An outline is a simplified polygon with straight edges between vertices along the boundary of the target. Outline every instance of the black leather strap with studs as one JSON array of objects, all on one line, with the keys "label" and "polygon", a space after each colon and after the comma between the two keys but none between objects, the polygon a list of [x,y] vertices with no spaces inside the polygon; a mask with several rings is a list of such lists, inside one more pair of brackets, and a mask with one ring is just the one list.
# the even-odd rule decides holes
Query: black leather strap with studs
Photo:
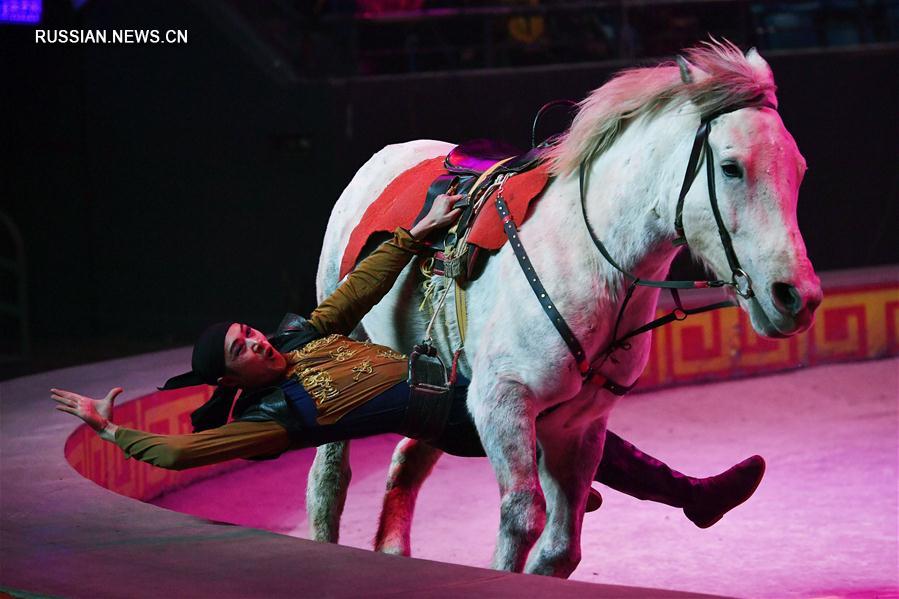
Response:
[{"label": "black leather strap with studs", "polygon": [[550,298],[533,267],[525,250],[518,236],[518,231],[506,202],[500,192],[495,199],[495,205],[500,217],[505,232],[521,267],[542,308],[565,342],[576,361],[581,373],[585,373],[589,368],[583,348]]},{"label": "black leather strap with studs", "polygon": [[[519,238],[517,228],[503,196],[500,192],[495,199],[495,205],[501,219],[506,234],[517,258],[520,266],[541,306],[560,335],[575,359],[579,370],[585,380],[591,379],[596,373],[587,360],[583,348],[548,295],[531,263],[524,247]],[[629,392],[633,386],[623,386],[604,376],[603,387],[614,394],[622,396]]]}]

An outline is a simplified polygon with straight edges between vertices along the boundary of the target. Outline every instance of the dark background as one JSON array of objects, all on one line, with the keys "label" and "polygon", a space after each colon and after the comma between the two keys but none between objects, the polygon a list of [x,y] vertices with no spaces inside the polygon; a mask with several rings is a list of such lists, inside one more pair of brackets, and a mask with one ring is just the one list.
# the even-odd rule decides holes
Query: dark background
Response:
[{"label": "dark background", "polygon": [[[427,51],[427,40],[453,38],[452,29],[474,20],[507,18],[463,11],[456,22],[436,22],[414,34],[391,32],[395,22],[361,19],[351,8],[328,15],[307,7],[294,23],[271,14],[260,27],[264,4],[231,3],[226,10],[211,2],[91,2],[76,11],[68,2],[45,2],[42,28],[131,28],[188,29],[188,45],[36,45],[32,26],[0,26],[2,182],[0,206],[20,231],[25,252],[30,348],[23,344],[17,319],[0,313],[0,354],[29,350],[24,358],[0,364],[3,377],[92,360],[186,344],[210,321],[239,318],[272,329],[287,308],[306,314],[314,305],[314,278],[321,241],[332,204],[364,160],[386,144],[419,138],[459,141],[477,137],[498,137],[527,148],[533,114],[543,103],[556,98],[580,99],[622,66],[651,63],[714,32],[726,34],[743,47],[758,44],[776,73],[782,116],[811,166],[800,195],[799,218],[811,259],[819,271],[899,263],[896,240],[899,120],[899,49],[888,13],[870,13],[863,34],[842,44],[824,43],[819,31],[808,48],[787,39],[779,50],[750,19],[748,3],[734,3],[733,14],[719,4],[703,8],[688,26],[653,35],[646,14],[627,29],[612,20],[611,35],[579,57],[572,47],[502,47],[475,41],[466,47]],[[13,302],[18,286],[10,270],[0,271],[0,301]],[[403,35],[402,52],[363,51]],[[0,257],[15,253],[10,237],[0,229]],[[297,48],[283,47],[292,27],[299,28]]]}]

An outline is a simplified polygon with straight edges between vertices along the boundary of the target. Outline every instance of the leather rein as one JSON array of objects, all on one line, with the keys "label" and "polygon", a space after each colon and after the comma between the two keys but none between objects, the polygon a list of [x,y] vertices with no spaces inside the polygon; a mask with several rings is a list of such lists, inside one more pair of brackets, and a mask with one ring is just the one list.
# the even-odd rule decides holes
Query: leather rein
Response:
[{"label": "leather rein", "polygon": [[[676,320],[684,320],[687,316],[735,305],[731,299],[691,309],[683,308],[678,290],[731,286],[740,297],[748,299],[754,296],[751,278],[741,267],[719,209],[715,186],[714,162],[709,141],[712,121],[724,114],[751,107],[765,107],[777,110],[770,102],[760,99],[731,107],[703,117],[696,133],[676,206],[674,227],[677,237],[672,243],[677,246],[687,246],[683,222],[683,210],[685,199],[701,167],[700,161],[704,153],[710,204],[731,272],[731,281],[719,279],[680,281],[642,279],[624,269],[614,260],[589,223],[586,210],[586,165],[593,155],[582,161],[579,167],[579,188],[583,218],[593,243],[608,263],[630,280],[624,299],[619,309],[609,345],[599,353],[600,359],[596,365],[590,363],[580,343],[554,305],[536,273],[518,236],[518,230],[502,194],[503,190],[501,182],[495,201],[506,234],[522,269],[541,306],[563,339],[574,358],[585,383],[592,378],[618,348],[630,350],[629,339]],[[671,293],[676,307],[672,312],[634,329],[619,337],[618,329],[633,293],[638,286],[666,289]],[[603,387],[617,395],[625,395],[635,384],[622,386],[605,377]]]}]

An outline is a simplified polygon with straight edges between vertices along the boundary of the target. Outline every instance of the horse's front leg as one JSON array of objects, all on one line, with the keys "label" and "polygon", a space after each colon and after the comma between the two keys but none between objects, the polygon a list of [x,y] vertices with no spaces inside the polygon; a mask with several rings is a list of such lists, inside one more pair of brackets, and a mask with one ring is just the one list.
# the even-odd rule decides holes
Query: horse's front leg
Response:
[{"label": "horse's front leg", "polygon": [[421,441],[405,438],[396,446],[392,458],[378,528],[375,539],[375,550],[386,553],[407,556],[411,556],[411,530],[415,505],[419,490],[443,452]]},{"label": "horse's front leg", "polygon": [[545,528],[530,555],[526,567],[526,572],[567,578],[579,564],[581,557],[581,533],[583,517],[589,488],[600,461],[605,433],[605,419],[595,421],[588,426],[566,431],[563,423],[547,432],[547,423],[539,422],[541,453],[539,467],[541,485],[547,501],[547,520]]},{"label": "horse's front leg", "polygon": [[492,566],[499,570],[521,571],[530,550],[543,528],[545,520],[545,501],[540,487],[537,473],[533,394],[527,386],[511,377],[500,376],[488,381],[476,372],[469,388],[469,406],[485,450],[498,481],[501,499],[500,512],[500,523]]},{"label": "horse's front leg", "polygon": [[324,444],[316,449],[316,455],[308,476],[306,494],[306,505],[310,538],[316,541],[338,543],[340,520],[346,500],[347,490],[351,477],[351,471],[349,461],[349,441]]}]

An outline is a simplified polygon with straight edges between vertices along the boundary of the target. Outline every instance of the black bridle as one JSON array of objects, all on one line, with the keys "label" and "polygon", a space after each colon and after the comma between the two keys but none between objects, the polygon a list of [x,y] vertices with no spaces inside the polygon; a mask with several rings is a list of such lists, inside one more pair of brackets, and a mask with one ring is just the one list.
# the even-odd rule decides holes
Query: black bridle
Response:
[{"label": "black bridle", "polygon": [[[748,299],[754,296],[751,278],[742,268],[734,250],[732,240],[720,213],[715,186],[714,162],[709,140],[712,122],[724,114],[751,107],[777,108],[763,98],[733,106],[703,117],[696,133],[675,210],[675,230],[677,237],[672,243],[677,246],[687,246],[683,222],[683,210],[685,199],[699,171],[701,158],[704,153],[710,203],[731,272],[731,281],[721,279],[680,281],[642,279],[624,269],[614,260],[589,223],[586,210],[586,165],[592,156],[582,161],[579,167],[579,187],[583,217],[592,241],[606,261],[630,280],[624,300],[620,306],[612,334],[612,342],[598,355],[602,358],[597,365],[590,364],[581,345],[550,299],[532,266],[517,234],[517,229],[500,190],[495,202],[506,232],[520,265],[541,305],[573,355],[585,381],[590,380],[618,348],[630,349],[629,339],[676,320],[684,320],[687,316],[735,305],[730,299],[691,309],[683,308],[679,294],[680,289],[714,288],[729,286],[741,297]],[[670,291],[676,307],[672,312],[630,331],[619,338],[618,330],[628,304],[637,286],[666,289]],[[633,387],[619,385],[606,378],[604,387],[621,396]]]}]

